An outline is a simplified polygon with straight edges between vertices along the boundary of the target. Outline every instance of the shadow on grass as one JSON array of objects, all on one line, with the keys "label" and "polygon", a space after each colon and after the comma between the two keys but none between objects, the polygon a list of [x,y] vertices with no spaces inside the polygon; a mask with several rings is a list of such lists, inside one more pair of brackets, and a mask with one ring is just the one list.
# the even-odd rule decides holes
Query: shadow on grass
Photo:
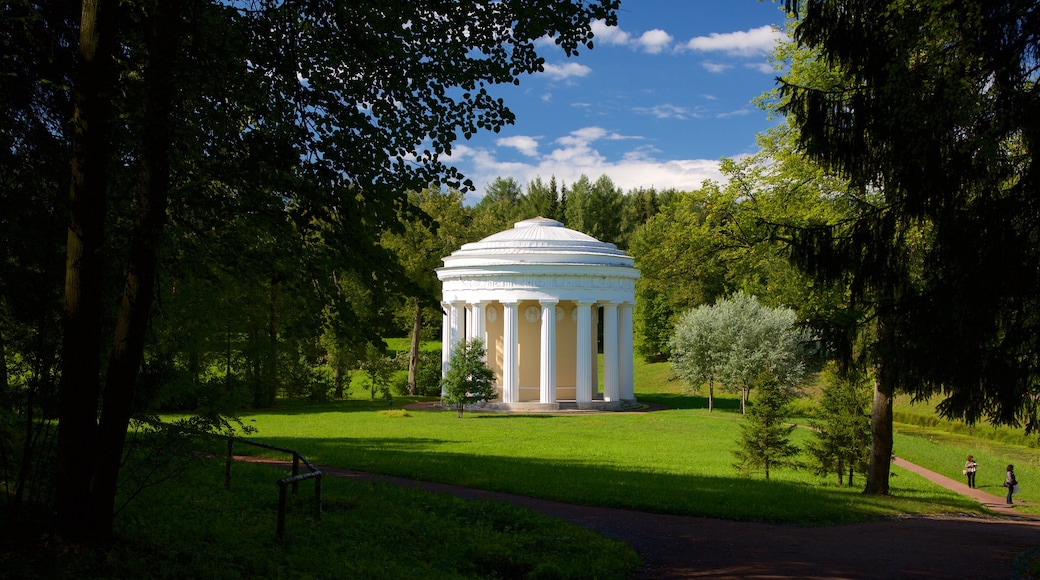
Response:
[{"label": "shadow on grass", "polygon": [[893,497],[881,498],[865,496],[855,489],[751,478],[639,471],[592,463],[580,459],[558,460],[452,453],[453,441],[434,439],[339,438],[335,439],[296,438],[272,438],[265,441],[299,450],[318,465],[350,469],[584,505],[613,507],[640,511],[774,523],[819,525],[867,521],[904,513],[979,512],[977,502],[940,490],[909,489],[893,481]]},{"label": "shadow on grass", "polygon": [[336,413],[369,412],[403,408],[407,404],[418,402],[437,401],[437,397],[404,396],[406,397],[394,397],[392,407],[387,400],[381,399],[372,400],[354,399],[318,401],[313,401],[302,399],[280,399],[274,406],[267,408],[242,410],[239,415],[286,415],[291,416],[322,413]]},{"label": "shadow on grass", "polygon": [[[642,403],[656,403],[674,409],[708,409],[708,397],[670,393],[637,393],[637,400]],[[740,401],[736,398],[714,397],[713,410],[723,412],[740,412]]]},{"label": "shadow on grass", "polygon": [[508,413],[486,414],[481,414],[477,411],[472,413],[467,413],[472,415],[477,419],[514,419],[518,418],[531,419],[542,419],[567,418],[561,415],[541,414],[526,414],[518,413],[514,414]]}]

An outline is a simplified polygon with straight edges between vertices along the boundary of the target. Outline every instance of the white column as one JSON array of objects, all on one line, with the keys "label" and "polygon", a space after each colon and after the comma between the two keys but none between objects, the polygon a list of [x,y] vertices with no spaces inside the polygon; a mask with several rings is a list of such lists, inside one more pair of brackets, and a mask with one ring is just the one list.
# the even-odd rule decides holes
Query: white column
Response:
[{"label": "white column", "polygon": [[620,396],[621,400],[635,400],[634,390],[633,343],[633,304],[626,302],[620,305],[619,310],[619,376]]},{"label": "white column", "polygon": [[[441,377],[445,377],[449,366],[451,345],[450,328],[450,304],[446,302],[441,302],[442,312],[442,370]],[[445,394],[442,386],[441,397]]]},{"label": "white column", "polygon": [[502,302],[503,310],[503,356],[502,399],[504,403],[515,403],[519,402],[518,374],[518,301]]},{"label": "white column", "polygon": [[486,323],[486,307],[488,303],[485,301],[477,301],[471,305],[471,338],[481,340],[485,346],[485,350],[487,350]]},{"label": "white column", "polygon": [[556,403],[556,324],[555,307],[558,302],[557,300],[540,300],[541,310],[540,392],[540,403]]},{"label": "white column", "polygon": [[579,301],[576,306],[577,312],[576,385],[576,402],[579,404],[591,402],[593,388],[592,383],[593,375],[590,361],[594,361],[593,356],[591,313],[591,303]]},{"label": "white column", "polygon": [[450,303],[451,309],[450,313],[451,319],[451,343],[452,349],[458,342],[466,340],[465,317],[465,301],[453,301]]},{"label": "white column", "polygon": [[603,351],[604,371],[604,401],[615,402],[620,398],[618,375],[619,371],[618,358],[619,349],[618,340],[618,303],[608,302],[603,304],[604,314],[604,326],[603,330],[604,342]]}]

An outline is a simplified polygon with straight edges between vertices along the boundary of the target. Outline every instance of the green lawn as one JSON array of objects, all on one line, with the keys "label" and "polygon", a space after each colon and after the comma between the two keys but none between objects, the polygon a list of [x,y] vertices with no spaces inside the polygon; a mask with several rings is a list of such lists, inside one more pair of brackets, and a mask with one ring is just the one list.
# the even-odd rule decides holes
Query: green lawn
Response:
[{"label": "green lawn", "polygon": [[[401,407],[414,399],[395,397],[394,407],[359,392],[354,400],[325,402],[280,401],[275,408],[242,415],[245,424],[256,429],[251,438],[299,450],[315,463],[586,504],[722,518],[813,525],[869,520],[899,514],[984,513],[978,504],[895,467],[890,497],[865,497],[860,476],[852,488],[793,469],[778,469],[767,482],[761,475],[741,478],[731,464],[742,421],[735,395],[717,392],[716,410],[709,413],[703,393],[684,393],[665,364],[636,363],[637,399],[669,406],[669,410],[640,413],[575,414],[566,416],[467,414],[460,420],[451,412],[404,411]],[[224,490],[220,445],[212,446],[213,459],[201,459],[177,479],[143,491],[120,516],[116,526],[120,540],[112,550],[82,553],[32,545],[4,557],[4,572],[31,577],[170,577],[221,578],[271,577],[462,578],[488,577],[629,578],[639,558],[626,546],[565,523],[510,506],[464,500],[381,484],[325,478],[325,512],[320,522],[311,515],[313,484],[305,481],[291,500],[285,542],[273,539],[279,470],[264,466],[236,464],[231,491]],[[979,486],[1002,495],[998,479],[1006,462],[1015,462],[1026,500],[1040,498],[1031,482],[1040,481],[1035,449],[990,438],[971,437],[934,420],[934,412],[901,404],[897,411],[914,423],[897,423],[896,454],[958,480],[964,456],[972,452],[980,461]],[[803,443],[812,433],[802,428],[794,432],[795,443]]]},{"label": "green lawn", "polygon": [[[902,471],[894,481],[893,498],[863,497],[860,487],[839,487],[805,472],[782,468],[771,473],[771,479],[740,477],[731,465],[742,416],[733,411],[685,408],[647,413],[611,413],[591,415],[541,416],[467,414],[461,420],[446,412],[385,413],[385,402],[345,401],[316,405],[290,401],[270,411],[243,416],[244,421],[258,430],[253,438],[300,450],[316,463],[585,504],[745,520],[813,524],[857,521],[901,513],[982,512],[977,504]],[[797,442],[811,436],[805,429],[794,432]],[[399,397],[394,407],[405,404]],[[693,397],[685,406],[697,404]]]}]

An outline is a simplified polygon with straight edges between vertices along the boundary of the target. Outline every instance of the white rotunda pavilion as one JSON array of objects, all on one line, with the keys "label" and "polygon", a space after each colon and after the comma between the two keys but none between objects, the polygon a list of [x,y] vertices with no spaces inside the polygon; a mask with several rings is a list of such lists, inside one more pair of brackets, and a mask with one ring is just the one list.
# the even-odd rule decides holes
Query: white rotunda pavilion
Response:
[{"label": "white rotunda pavilion", "polygon": [[[581,409],[618,408],[633,404],[633,309],[635,281],[640,277],[631,257],[610,244],[569,228],[554,220],[540,217],[517,222],[514,227],[465,246],[443,259],[444,266],[436,271],[442,284],[444,314],[442,368],[447,370],[452,347],[459,341],[481,338],[487,347],[487,363],[496,373],[499,398],[483,408],[557,410],[561,403]],[[597,366],[598,324],[602,324],[603,379],[600,393]]]}]

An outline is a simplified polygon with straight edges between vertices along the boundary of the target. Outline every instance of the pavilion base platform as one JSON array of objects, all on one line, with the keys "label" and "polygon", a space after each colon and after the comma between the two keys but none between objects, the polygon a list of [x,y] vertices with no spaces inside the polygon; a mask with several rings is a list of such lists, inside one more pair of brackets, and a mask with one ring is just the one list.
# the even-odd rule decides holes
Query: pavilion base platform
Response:
[{"label": "pavilion base platform", "polygon": [[484,402],[465,406],[466,411],[477,412],[530,413],[569,413],[635,410],[643,406],[635,400],[626,400],[612,401],[594,400],[586,403],[578,403],[574,401],[560,401],[553,403],[527,402],[514,403],[492,402]]}]

